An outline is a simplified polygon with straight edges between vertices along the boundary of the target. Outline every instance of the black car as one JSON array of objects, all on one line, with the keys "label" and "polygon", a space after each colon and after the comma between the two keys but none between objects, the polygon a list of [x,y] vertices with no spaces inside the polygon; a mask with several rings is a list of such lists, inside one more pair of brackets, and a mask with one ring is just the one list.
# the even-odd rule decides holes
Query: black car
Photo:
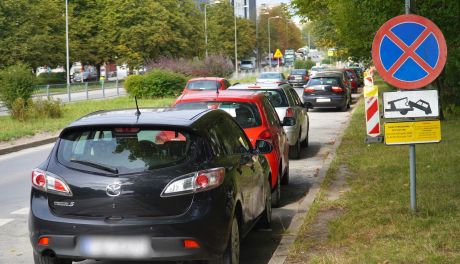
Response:
[{"label": "black car", "polygon": [[309,77],[308,73],[306,69],[292,69],[288,77],[288,82],[294,87],[302,87],[308,82],[309,78]]},{"label": "black car", "polygon": [[347,111],[351,103],[351,90],[347,83],[344,71],[332,71],[330,72],[320,72],[310,78],[309,82],[304,87],[303,98],[305,103],[312,108],[337,108],[342,111]]},{"label": "black car", "polygon": [[45,264],[70,263],[74,260],[92,259],[131,260],[202,260],[214,263],[238,263],[240,240],[256,223],[268,228],[271,218],[270,166],[263,154],[272,151],[272,145],[266,141],[258,140],[254,149],[241,128],[230,115],[221,110],[144,109],[140,112],[133,110],[100,111],[81,118],[64,129],[46,161],[32,172],[31,211],[29,215],[29,228],[35,263]]}]

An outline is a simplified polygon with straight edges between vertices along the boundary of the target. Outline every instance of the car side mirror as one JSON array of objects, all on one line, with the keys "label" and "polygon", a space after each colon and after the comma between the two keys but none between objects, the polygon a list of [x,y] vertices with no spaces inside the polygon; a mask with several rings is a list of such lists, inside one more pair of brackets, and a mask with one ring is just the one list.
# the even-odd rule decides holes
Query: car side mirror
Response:
[{"label": "car side mirror", "polygon": [[293,126],[297,123],[296,122],[295,118],[291,117],[284,117],[282,124],[282,126]]},{"label": "car side mirror", "polygon": [[273,148],[272,144],[265,140],[259,139],[257,139],[255,145],[255,150],[254,148],[255,154],[267,154],[271,152],[272,152]]}]

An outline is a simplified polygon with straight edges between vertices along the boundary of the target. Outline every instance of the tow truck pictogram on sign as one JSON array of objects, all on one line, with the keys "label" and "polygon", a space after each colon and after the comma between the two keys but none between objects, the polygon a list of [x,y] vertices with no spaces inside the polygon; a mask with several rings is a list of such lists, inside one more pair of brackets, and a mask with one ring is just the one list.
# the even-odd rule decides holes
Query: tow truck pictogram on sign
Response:
[{"label": "tow truck pictogram on sign", "polygon": [[438,116],[439,112],[438,105],[438,96],[436,90],[426,90],[422,91],[400,92],[394,92],[384,93],[383,99],[384,103],[384,118],[395,118],[418,117],[434,117]]}]

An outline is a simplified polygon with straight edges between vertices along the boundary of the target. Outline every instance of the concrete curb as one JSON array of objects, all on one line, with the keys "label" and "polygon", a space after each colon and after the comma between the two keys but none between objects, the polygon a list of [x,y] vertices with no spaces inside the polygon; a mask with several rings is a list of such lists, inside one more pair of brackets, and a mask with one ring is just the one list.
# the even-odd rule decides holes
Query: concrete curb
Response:
[{"label": "concrete curb", "polygon": [[57,137],[51,137],[47,138],[35,141],[17,145],[13,145],[13,146],[0,149],[0,155],[3,155],[22,150],[48,144],[53,143],[57,140]]},{"label": "concrete curb", "polygon": [[[311,187],[308,193],[299,204],[297,211],[292,220],[290,225],[287,230],[286,235],[283,236],[277,248],[270,259],[269,264],[283,264],[286,260],[289,254],[289,250],[290,246],[294,243],[305,216],[308,211],[315,200],[318,194],[321,189],[320,185],[321,185],[330,167],[330,166],[336,155],[336,151],[338,147],[341,143],[345,130],[349,127],[349,122],[343,126],[344,128],[337,138],[337,139],[333,147],[333,151],[328,154],[323,163],[322,167],[318,173],[318,180]],[[355,106],[352,110],[350,120],[359,105],[363,99],[361,94],[359,98],[355,105]]]}]

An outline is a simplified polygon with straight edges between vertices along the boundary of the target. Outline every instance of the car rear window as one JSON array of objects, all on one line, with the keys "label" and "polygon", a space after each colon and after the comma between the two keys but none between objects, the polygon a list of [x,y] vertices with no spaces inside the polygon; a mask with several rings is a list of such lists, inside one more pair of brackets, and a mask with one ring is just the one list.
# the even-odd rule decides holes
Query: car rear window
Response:
[{"label": "car rear window", "polygon": [[279,79],[281,77],[279,73],[261,73],[259,77],[261,79]]},{"label": "car rear window", "polygon": [[211,80],[201,80],[199,81],[192,81],[187,84],[187,89],[192,90],[213,90],[220,89],[221,87],[221,83],[217,81]]},{"label": "car rear window", "polygon": [[261,93],[268,97],[268,98],[274,107],[288,107],[289,105],[286,95],[282,89],[256,89],[258,90],[253,90],[257,93]]},{"label": "car rear window", "polygon": [[337,78],[327,77],[318,77],[320,78],[315,78],[311,79],[309,83],[308,84],[309,86],[318,85],[325,85],[338,86],[339,84],[339,82]]},{"label": "car rear window", "polygon": [[242,128],[248,128],[257,127],[262,124],[260,115],[259,111],[257,107],[254,103],[240,102],[219,102],[213,101],[211,102],[194,102],[180,103],[176,105],[177,108],[182,109],[203,109],[201,108],[210,109],[220,109],[225,111],[231,115],[237,122]]},{"label": "car rear window", "polygon": [[188,149],[191,141],[188,133],[174,130],[162,130],[118,127],[114,128],[91,129],[70,131],[61,136],[57,155],[59,163],[72,168],[103,173],[107,172],[116,174],[121,173],[128,173],[141,172],[176,165],[186,161]]}]

